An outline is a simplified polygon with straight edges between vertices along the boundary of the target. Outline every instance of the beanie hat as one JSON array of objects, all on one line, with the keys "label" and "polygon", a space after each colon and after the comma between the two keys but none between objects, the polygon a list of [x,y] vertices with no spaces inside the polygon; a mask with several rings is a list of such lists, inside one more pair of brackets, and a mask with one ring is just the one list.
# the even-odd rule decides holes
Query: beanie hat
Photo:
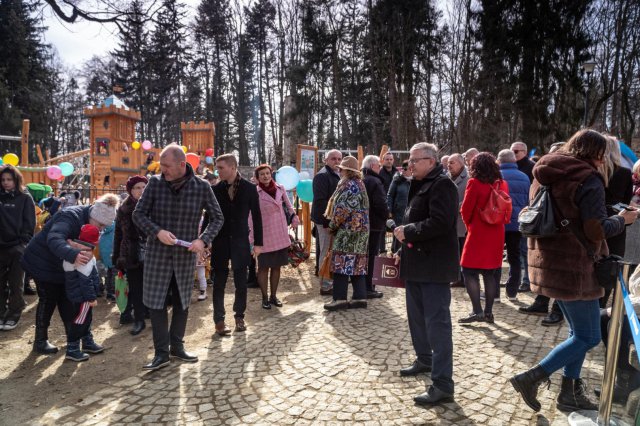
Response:
[{"label": "beanie hat", "polygon": [[100,232],[96,226],[90,224],[86,224],[82,226],[78,239],[85,242],[89,243],[95,246],[98,244]]},{"label": "beanie hat", "polygon": [[136,176],[132,176],[127,180],[126,185],[126,191],[130,194],[133,187],[138,183],[142,182],[146,184],[148,183],[148,179],[146,177],[139,175],[134,175]]},{"label": "beanie hat", "polygon": [[119,198],[114,194],[105,194],[96,200],[90,210],[90,217],[104,226],[110,225],[116,219],[116,212],[119,202]]}]

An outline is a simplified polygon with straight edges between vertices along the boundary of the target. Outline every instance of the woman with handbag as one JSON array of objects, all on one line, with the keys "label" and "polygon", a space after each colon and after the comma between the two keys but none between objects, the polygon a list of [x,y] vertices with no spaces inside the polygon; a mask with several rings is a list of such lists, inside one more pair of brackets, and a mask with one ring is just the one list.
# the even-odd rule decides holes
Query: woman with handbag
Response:
[{"label": "woman with handbag", "polygon": [[[488,206],[493,189],[508,194],[508,185],[502,178],[496,159],[491,153],[483,152],[474,157],[471,163],[469,171],[469,178],[461,208],[461,215],[468,231],[461,258],[462,271],[466,288],[472,303],[473,312],[467,316],[457,321],[462,324],[477,322],[494,322],[492,308],[498,292],[498,283],[495,278],[496,271],[502,267],[503,251],[505,236],[504,221],[489,223],[482,213]],[[486,298],[484,312],[481,305],[479,275],[483,277]],[[511,212],[506,217],[510,217]]]},{"label": "woman with handbag", "polygon": [[[332,236],[331,253],[331,272],[333,272],[333,301],[324,305],[325,309],[331,311],[349,308],[367,308],[366,280],[368,261],[369,216],[369,201],[361,173],[358,169],[358,160],[354,157],[347,155],[340,164],[340,180],[335,191],[329,200],[324,216],[331,221],[328,226]],[[347,302],[348,284],[350,278],[353,286],[353,296],[351,302]]]},{"label": "woman with handbag", "polygon": [[543,156],[533,169],[534,180],[530,193],[531,198],[535,197],[541,185],[549,186],[557,223],[564,225],[554,234],[547,237],[528,240],[528,261],[532,292],[556,299],[569,325],[569,334],[567,339],[555,347],[534,368],[510,378],[510,382],[529,407],[536,411],[542,409],[537,397],[538,385],[548,381],[551,374],[562,368],[563,372],[561,388],[555,407],[563,411],[595,410],[599,407],[591,399],[581,375],[581,369],[587,352],[601,342],[599,298],[605,293],[598,280],[593,262],[609,255],[605,240],[622,232],[625,225],[634,223],[638,212],[624,210],[617,215],[607,216],[603,176],[597,171],[604,163],[607,150],[607,139],[595,130],[583,129],[574,134],[564,146],[554,153]]},{"label": "woman with handbag", "polygon": [[[299,226],[299,220],[283,186],[275,182],[272,176],[273,170],[269,165],[263,164],[255,168],[254,175],[258,183],[257,188],[263,227],[263,246],[262,251],[257,260],[257,278],[262,294],[262,307],[269,310],[272,304],[279,308],[283,304],[277,297],[277,292],[282,266],[288,265],[288,253],[291,242],[289,236],[288,227],[289,217],[291,229]],[[270,296],[268,296],[269,284],[270,286]]]},{"label": "woman with handbag", "polygon": [[[132,306],[134,314],[134,325],[130,331],[130,335],[138,335],[146,328],[145,317],[146,309],[143,303],[143,275],[144,253],[146,238],[139,228],[135,225],[132,218],[133,212],[148,182],[147,177],[137,175],[129,178],[126,183],[127,197],[117,212],[116,225],[112,258],[117,269],[126,274],[129,287],[129,298],[126,313]],[[121,317],[121,324],[125,322],[126,316],[124,312]]]}]

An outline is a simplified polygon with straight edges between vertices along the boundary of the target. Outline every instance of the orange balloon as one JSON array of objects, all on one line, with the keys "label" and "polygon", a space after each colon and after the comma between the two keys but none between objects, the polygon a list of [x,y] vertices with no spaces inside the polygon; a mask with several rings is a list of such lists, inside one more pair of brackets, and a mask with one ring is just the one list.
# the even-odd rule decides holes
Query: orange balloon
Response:
[{"label": "orange balloon", "polygon": [[200,156],[194,153],[187,153],[186,156],[187,162],[191,165],[194,170],[200,165]]}]

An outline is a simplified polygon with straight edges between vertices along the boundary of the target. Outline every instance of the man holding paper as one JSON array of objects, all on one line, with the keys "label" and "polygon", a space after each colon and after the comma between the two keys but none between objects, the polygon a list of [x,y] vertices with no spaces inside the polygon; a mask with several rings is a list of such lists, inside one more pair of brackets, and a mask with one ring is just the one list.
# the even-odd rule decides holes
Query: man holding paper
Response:
[{"label": "man holding paper", "polygon": [[[151,177],[133,213],[133,221],[147,236],[143,285],[143,301],[150,311],[155,353],[153,360],[142,368],[149,370],[156,370],[168,365],[171,357],[187,362],[197,362],[199,358],[184,351],[183,338],[185,333],[197,254],[209,246],[221,228],[224,220],[219,206],[209,184],[196,176],[180,146],[171,143],[161,152],[160,159],[161,174]],[[199,235],[199,224],[203,209],[209,215],[209,225]],[[173,313],[169,327],[166,299],[170,292],[172,299]],[[190,242],[189,248],[176,244],[178,240]]]}]

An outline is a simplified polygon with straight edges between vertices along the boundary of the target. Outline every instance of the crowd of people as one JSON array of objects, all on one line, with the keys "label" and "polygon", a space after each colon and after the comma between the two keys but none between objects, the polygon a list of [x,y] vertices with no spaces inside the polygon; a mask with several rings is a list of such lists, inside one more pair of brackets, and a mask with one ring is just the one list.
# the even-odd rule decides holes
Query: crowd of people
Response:
[{"label": "crowd of people", "polygon": [[[535,366],[509,380],[531,409],[540,410],[536,389],[556,371],[563,368],[562,384],[556,405],[562,410],[593,409],[595,405],[580,375],[585,354],[601,341],[610,294],[597,284],[592,261],[610,253],[625,255],[625,226],[634,223],[640,198],[640,161],[630,170],[621,166],[618,141],[593,130],[580,130],[565,143],[554,144],[548,154],[534,160],[527,157],[527,145],[518,141],[495,155],[472,148],[464,152],[440,156],[435,145],[423,142],[415,144],[396,170],[393,154],[366,156],[361,162],[334,149],[325,154],[324,165],[314,177],[311,213],[317,245],[316,264],[328,263],[331,274],[320,279],[319,294],[332,296],[324,306],[327,311],[368,308],[367,300],[384,297],[373,283],[375,258],[390,249],[405,283],[408,324],[415,355],[414,363],[398,372],[401,376],[431,374],[432,384],[413,400],[419,404],[437,404],[454,398],[451,287],[465,287],[470,301],[470,314],[457,319],[459,324],[494,323],[493,305],[500,302],[501,283],[509,301],[516,301],[519,292],[533,291],[538,295],[532,305],[519,308],[521,313],[546,315],[542,326],[568,322],[570,335]],[[230,335],[224,300],[230,269],[235,292],[233,306],[234,331],[240,333],[246,330],[248,272],[254,264],[264,310],[283,306],[277,295],[282,267],[288,264],[289,230],[301,224],[284,187],[276,182],[271,165],[258,165],[249,181],[240,174],[236,157],[228,153],[215,159],[216,171],[197,176],[179,145],[170,144],[160,154],[160,175],[129,177],[124,198],[107,193],[90,204],[72,202],[47,201],[49,215],[36,234],[36,205],[25,191],[20,170],[8,164],[0,167],[0,330],[14,330],[26,305],[23,296],[32,278],[38,295],[33,352],[50,355],[59,351],[48,339],[48,328],[57,307],[67,335],[66,359],[79,362],[105,350],[91,335],[92,309],[105,291],[107,300],[115,301],[114,278],[126,278],[129,288],[128,304],[120,316],[120,324],[132,324],[131,335],[139,335],[151,321],[155,356],[142,368],[153,371],[167,366],[172,358],[187,362],[198,362],[197,356],[186,351],[183,340],[196,276],[199,302],[207,299],[207,281],[212,285],[214,332],[221,337]],[[564,224],[549,238],[527,239],[519,232],[518,217],[542,187],[548,188]],[[509,203],[495,221],[490,211],[496,193]],[[502,283],[502,265],[505,254],[509,266],[506,280]],[[611,210],[617,202],[631,205],[628,209]],[[94,247],[100,246],[100,263],[92,256]],[[386,233],[393,232],[393,243],[387,248]],[[349,281],[354,289],[349,298]]]}]

